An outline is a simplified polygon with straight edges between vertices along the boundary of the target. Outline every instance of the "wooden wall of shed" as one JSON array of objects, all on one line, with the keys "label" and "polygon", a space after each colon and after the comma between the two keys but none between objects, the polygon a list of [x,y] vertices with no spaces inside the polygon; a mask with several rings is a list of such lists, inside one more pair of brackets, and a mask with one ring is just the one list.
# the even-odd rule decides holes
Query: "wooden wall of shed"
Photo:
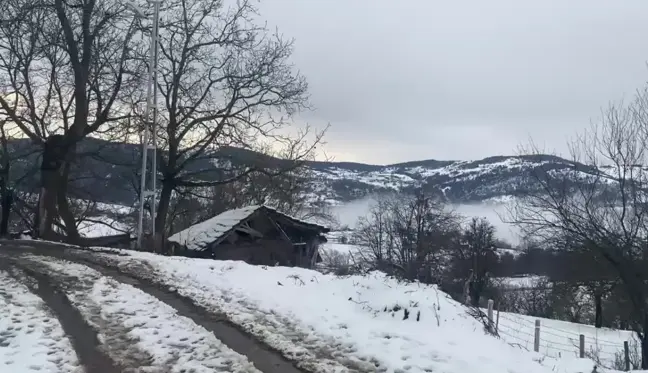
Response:
[{"label": "wooden wall of shed", "polygon": [[200,251],[187,250],[179,245],[174,245],[174,251],[172,255],[182,256],[196,258],[205,258],[219,260],[240,260],[253,265],[266,265],[273,266],[277,263],[282,266],[296,266],[306,268],[311,268],[314,266],[312,253],[318,253],[318,241],[312,242],[302,250],[285,241],[277,240],[260,240],[256,242],[246,242],[242,241],[232,244],[224,242],[211,249]]},{"label": "wooden wall of shed", "polygon": [[243,242],[232,244],[226,243],[222,243],[213,248],[211,258],[219,260],[239,260],[256,265],[273,265],[278,264],[284,266],[288,266],[293,265],[292,245],[287,242],[276,240],[266,239],[262,239],[255,242]]},{"label": "wooden wall of shed", "polygon": [[[296,224],[288,219],[283,219],[281,215],[273,214],[269,216],[264,213],[257,213],[246,222],[250,227],[264,235],[262,239],[234,230],[216,244],[212,244],[203,251],[195,251],[187,250],[179,245],[174,245],[174,255],[222,260],[240,260],[255,265],[268,265],[297,266],[312,269],[318,256],[320,240],[320,231]],[[292,242],[287,241],[285,235],[278,230],[276,224],[281,228]],[[292,244],[305,244],[296,246]]]},{"label": "wooden wall of shed", "polygon": [[306,268],[312,268],[315,266],[316,262],[319,252],[319,247],[320,241],[318,237],[312,237],[302,246],[295,247],[294,253],[295,257],[295,266]]}]

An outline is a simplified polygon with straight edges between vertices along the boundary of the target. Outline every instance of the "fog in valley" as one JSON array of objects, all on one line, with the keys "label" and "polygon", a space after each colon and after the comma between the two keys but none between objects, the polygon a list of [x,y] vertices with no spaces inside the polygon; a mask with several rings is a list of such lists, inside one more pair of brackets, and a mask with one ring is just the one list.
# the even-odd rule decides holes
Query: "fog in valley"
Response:
[{"label": "fog in valley", "polygon": [[[496,236],[500,239],[504,240],[509,243],[516,245],[520,243],[520,234],[518,228],[501,220],[507,218],[507,204],[503,203],[481,203],[479,204],[466,204],[448,205],[448,208],[453,210],[465,217],[467,220],[473,217],[482,217],[487,219],[496,229]],[[373,205],[374,207],[378,197],[372,196],[351,201],[332,207],[332,213],[338,220],[342,227],[347,226],[353,229],[357,223],[359,218],[368,215]]]}]

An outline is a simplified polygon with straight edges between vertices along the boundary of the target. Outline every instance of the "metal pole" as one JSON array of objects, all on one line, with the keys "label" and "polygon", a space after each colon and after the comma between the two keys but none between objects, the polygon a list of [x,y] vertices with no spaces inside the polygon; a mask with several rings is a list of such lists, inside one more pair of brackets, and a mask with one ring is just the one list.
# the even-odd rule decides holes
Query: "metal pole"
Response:
[{"label": "metal pole", "polygon": [[153,36],[154,52],[153,94],[153,110],[152,133],[152,167],[151,184],[152,196],[151,211],[152,209],[151,217],[152,221],[151,226],[151,232],[153,237],[155,237],[156,230],[155,226],[157,203],[156,183],[157,179],[157,125],[158,103],[158,89],[157,85],[158,63],[158,50],[159,20],[160,2],[156,1],[154,4],[154,32]]},{"label": "metal pole", "polygon": [[147,80],[147,99],[145,117],[142,139],[142,157],[141,176],[140,195],[139,216],[138,227],[137,248],[142,249],[143,230],[144,210],[144,206],[147,195],[146,180],[147,163],[149,142],[149,121],[151,117],[152,99],[152,93],[154,74],[154,69],[156,42],[157,17],[154,17],[149,56],[149,64]]},{"label": "metal pole", "polygon": [[535,324],[534,343],[534,350],[535,352],[539,352],[540,348],[540,326],[541,328],[540,320],[538,319],[536,319]]}]

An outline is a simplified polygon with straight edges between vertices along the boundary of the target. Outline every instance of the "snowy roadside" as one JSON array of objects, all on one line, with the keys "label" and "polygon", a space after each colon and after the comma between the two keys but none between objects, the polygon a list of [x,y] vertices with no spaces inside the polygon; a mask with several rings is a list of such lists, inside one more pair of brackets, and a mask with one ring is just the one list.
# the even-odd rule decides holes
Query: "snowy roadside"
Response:
[{"label": "snowy roadside", "polygon": [[[81,366],[70,342],[57,319],[50,313],[42,300],[30,291],[28,287],[6,272],[0,270],[0,372],[22,373],[39,371],[44,372],[79,373],[84,371]],[[14,276],[25,279],[21,273],[13,272]]]},{"label": "snowy roadside", "polygon": [[[166,304],[130,285],[120,283],[86,266],[61,260],[26,254],[22,257],[38,265],[55,279],[69,283],[65,291],[71,302],[81,313],[88,323],[98,331],[100,340],[110,357],[117,363],[131,367],[136,366],[141,368],[128,370],[134,372],[238,372],[261,373],[245,357],[231,350],[220,342],[212,333],[197,325],[189,319],[178,315],[174,309]],[[70,278],[74,278],[74,283],[69,282]]]},{"label": "snowy roadside", "polygon": [[552,359],[511,346],[504,341],[485,335],[481,324],[466,315],[465,308],[432,286],[399,282],[376,273],[366,276],[338,277],[298,268],[252,266],[241,262],[204,260],[175,257],[164,257],[146,253],[130,252],[130,257],[97,253],[93,254],[126,270],[140,275],[147,274],[156,281],[176,290],[206,308],[226,315],[233,322],[300,364],[304,368],[317,372],[402,372],[420,373],[432,371],[454,372],[563,373],[589,373],[594,365],[593,361],[582,359]]}]

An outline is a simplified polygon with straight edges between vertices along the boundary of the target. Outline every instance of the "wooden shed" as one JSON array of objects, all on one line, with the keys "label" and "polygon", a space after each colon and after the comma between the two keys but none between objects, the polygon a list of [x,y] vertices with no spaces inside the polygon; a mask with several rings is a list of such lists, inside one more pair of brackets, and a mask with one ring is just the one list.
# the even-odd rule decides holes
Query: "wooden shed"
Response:
[{"label": "wooden shed", "polygon": [[241,260],[251,264],[293,266],[312,268],[321,258],[319,254],[319,245],[327,240],[322,234],[329,232],[329,228],[309,222],[303,221],[279,212],[272,208],[264,205],[257,205],[226,211],[212,218],[188,228],[171,236],[168,240],[172,246],[173,254],[191,257],[211,258],[221,260]]}]

